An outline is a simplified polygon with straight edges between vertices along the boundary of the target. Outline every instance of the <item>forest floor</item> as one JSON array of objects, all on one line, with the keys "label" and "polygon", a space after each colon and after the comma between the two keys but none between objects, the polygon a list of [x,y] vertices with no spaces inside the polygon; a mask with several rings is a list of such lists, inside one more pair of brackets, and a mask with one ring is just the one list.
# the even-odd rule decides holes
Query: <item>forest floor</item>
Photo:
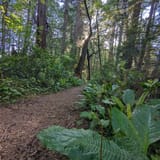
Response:
[{"label": "forest floor", "polygon": [[68,128],[72,128],[76,126],[76,122],[79,118],[79,111],[76,109],[75,104],[80,99],[80,95],[83,87],[77,87],[69,89],[53,94],[36,96],[21,100],[17,103],[3,106],[4,105],[0,105],[0,160],[66,160],[67,158],[56,153],[51,152],[44,148],[42,146],[39,142],[36,137],[37,133],[44,128],[46,128],[51,125],[60,125]]}]

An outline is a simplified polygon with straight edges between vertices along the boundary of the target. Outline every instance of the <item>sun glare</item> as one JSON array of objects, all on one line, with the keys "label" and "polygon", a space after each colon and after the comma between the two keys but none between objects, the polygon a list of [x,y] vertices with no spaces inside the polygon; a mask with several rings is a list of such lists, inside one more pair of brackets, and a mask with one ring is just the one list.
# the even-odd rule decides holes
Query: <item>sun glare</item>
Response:
[{"label": "sun glare", "polygon": [[103,4],[107,3],[107,0],[101,0]]}]

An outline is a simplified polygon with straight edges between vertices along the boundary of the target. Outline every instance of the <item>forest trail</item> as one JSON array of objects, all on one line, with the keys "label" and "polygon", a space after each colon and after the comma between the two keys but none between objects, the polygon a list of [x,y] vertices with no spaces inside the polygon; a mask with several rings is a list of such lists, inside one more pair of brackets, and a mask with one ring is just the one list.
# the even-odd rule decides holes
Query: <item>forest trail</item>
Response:
[{"label": "forest trail", "polygon": [[75,103],[80,99],[80,95],[83,88],[81,87],[77,87],[69,89],[54,94],[46,95],[42,95],[26,99],[16,103],[17,104],[13,104],[6,106],[0,106],[0,160],[59,160],[66,160],[67,158],[56,153],[49,151],[41,146],[39,142],[36,138],[36,134],[42,129],[47,127],[51,125],[59,125],[64,126],[68,128],[72,128],[76,125],[76,121],[79,117],[79,112],[75,108]]}]

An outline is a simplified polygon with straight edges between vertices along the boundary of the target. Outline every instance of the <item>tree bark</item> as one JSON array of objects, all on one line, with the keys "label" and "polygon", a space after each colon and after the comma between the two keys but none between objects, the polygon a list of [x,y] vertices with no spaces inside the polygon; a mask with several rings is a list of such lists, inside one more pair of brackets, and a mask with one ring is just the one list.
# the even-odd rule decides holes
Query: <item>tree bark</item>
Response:
[{"label": "tree bark", "polygon": [[84,65],[85,60],[87,53],[88,46],[90,39],[92,35],[92,30],[91,21],[91,17],[90,17],[88,8],[86,0],[84,0],[84,3],[87,15],[89,22],[89,34],[87,38],[85,40],[83,44],[81,54],[77,67],[75,69],[75,75],[80,78],[82,78],[82,72]]},{"label": "tree bark", "polygon": [[115,34],[115,30],[116,32],[115,27],[115,22],[111,25],[113,25],[111,32],[110,38],[109,41],[109,55],[108,59],[110,62],[114,60],[114,46]]},{"label": "tree bark", "polygon": [[72,47],[71,51],[72,55],[75,55],[73,56],[77,55],[79,47],[77,44],[78,41],[83,33],[83,27],[84,23],[83,25],[82,14],[82,9],[81,5],[82,1],[78,0],[77,1],[75,9],[76,11],[75,17],[75,21],[73,29],[72,38]]},{"label": "tree bark", "polygon": [[4,9],[4,13],[2,13],[2,35],[1,42],[2,48],[1,51],[3,55],[5,52],[5,46],[6,32],[6,27],[5,16],[7,16],[9,2],[11,1],[2,1],[2,5]]},{"label": "tree bark", "polygon": [[65,0],[64,9],[64,19],[63,17],[64,20],[62,30],[63,33],[62,37],[62,41],[61,48],[62,46],[61,53],[62,54],[64,54],[66,49],[66,39],[67,37],[66,36],[67,32],[66,34],[67,30],[68,22],[69,18],[68,14],[69,6],[69,0]]},{"label": "tree bark", "polygon": [[31,5],[31,1],[28,2],[27,16],[27,20],[25,28],[24,38],[23,51],[23,52],[25,55],[28,50],[29,43],[29,39],[31,34],[31,28],[30,19],[31,11],[30,7]]},{"label": "tree bark", "polygon": [[100,70],[102,66],[101,52],[100,39],[99,25],[98,20],[99,13],[97,9],[96,19],[96,23],[97,37],[97,45],[99,58],[100,66]]},{"label": "tree bark", "polygon": [[120,14],[121,19],[120,21],[118,35],[119,35],[118,38],[118,43],[116,53],[115,62],[116,66],[118,65],[120,58],[120,54],[122,46],[122,43],[125,38],[125,29],[129,27],[126,26],[129,25],[125,23],[127,23],[127,17],[128,19],[127,14],[128,16],[127,10],[128,4],[128,0],[119,0],[119,4],[120,8],[119,12],[122,11],[121,16]]},{"label": "tree bark", "polygon": [[126,63],[125,67],[128,69],[130,69],[132,66],[133,61],[134,57],[135,56],[137,51],[136,47],[136,43],[138,32],[139,21],[139,17],[141,9],[142,0],[138,1],[138,2],[136,0],[132,1],[135,3],[133,8],[133,12],[131,18],[131,23],[127,30],[127,37],[126,39],[124,51],[124,56],[123,54],[125,61],[126,59]]},{"label": "tree bark", "polygon": [[150,33],[152,22],[152,18],[154,13],[154,9],[156,1],[157,0],[152,0],[151,6],[150,10],[148,23],[146,29],[145,35],[143,40],[142,45],[140,57],[139,59],[137,68],[140,69],[142,68],[143,61],[145,56],[146,49],[148,41],[151,41],[149,40],[150,34]]},{"label": "tree bark", "polygon": [[90,80],[91,76],[91,69],[90,60],[91,56],[89,54],[89,50],[87,48],[87,56],[88,68],[87,66],[88,70],[88,75],[87,80]]},{"label": "tree bark", "polygon": [[41,1],[43,0],[38,0],[37,13],[37,31],[36,44],[41,48],[45,49],[47,47],[46,40],[48,25],[47,22],[47,17],[46,12],[47,14],[46,0],[44,0],[44,2]]}]

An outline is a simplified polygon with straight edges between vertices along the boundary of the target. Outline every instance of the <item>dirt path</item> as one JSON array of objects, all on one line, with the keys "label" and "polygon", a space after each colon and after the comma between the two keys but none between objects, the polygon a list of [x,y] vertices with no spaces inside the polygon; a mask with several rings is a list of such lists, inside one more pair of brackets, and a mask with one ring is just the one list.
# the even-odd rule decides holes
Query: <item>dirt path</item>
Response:
[{"label": "dirt path", "polygon": [[41,96],[37,96],[33,98],[27,100],[27,99],[13,105],[10,105],[6,107],[0,106],[0,160],[60,160],[67,159],[64,157],[49,151],[45,149],[41,146],[36,138],[36,134],[42,129],[47,127],[51,125],[59,125],[64,126],[70,128],[75,126],[75,123],[78,118],[78,111],[75,110],[74,104],[78,101],[80,93],[82,89],[81,87],[77,87],[60,92],[56,94],[45,95]]}]

